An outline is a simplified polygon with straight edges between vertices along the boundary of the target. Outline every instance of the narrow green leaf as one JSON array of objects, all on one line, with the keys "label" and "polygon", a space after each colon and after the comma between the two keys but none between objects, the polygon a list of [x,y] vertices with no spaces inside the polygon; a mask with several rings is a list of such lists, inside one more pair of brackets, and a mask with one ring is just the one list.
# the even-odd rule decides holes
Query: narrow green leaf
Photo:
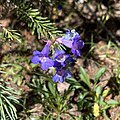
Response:
[{"label": "narrow green leaf", "polygon": [[16,108],[14,106],[14,109],[9,106],[8,106],[13,119],[11,120],[16,120],[17,116],[16,112],[17,112]]},{"label": "narrow green leaf", "polygon": [[10,113],[10,111],[9,111],[7,106],[5,105],[7,104],[3,104],[5,111],[6,109],[6,113],[7,113],[11,120],[13,119]]},{"label": "narrow green leaf", "polygon": [[70,84],[73,89],[77,89],[80,88],[84,90],[84,89],[78,81],[73,78],[68,78],[67,77],[66,82],[70,83]]},{"label": "narrow green leaf", "polygon": [[55,84],[54,84],[50,82],[48,82],[48,85],[50,92],[54,95],[52,96],[56,96],[56,93]]},{"label": "narrow green leaf", "polygon": [[101,92],[101,86],[98,86],[96,89],[96,93],[98,97],[100,96]]},{"label": "narrow green leaf", "polygon": [[34,17],[40,14],[40,12],[30,12],[30,14],[29,12],[30,16]]},{"label": "narrow green leaf", "polygon": [[50,97],[49,96],[49,92],[47,88],[46,89],[46,85],[44,85],[43,88],[44,91],[47,91],[43,93],[46,98]]},{"label": "narrow green leaf", "polygon": [[36,27],[38,28],[37,29],[38,38],[39,40],[42,32],[42,29],[40,25]]},{"label": "narrow green leaf", "polygon": [[37,9],[32,9],[29,11],[34,12],[40,11]]},{"label": "narrow green leaf", "polygon": [[6,120],[5,113],[3,106],[3,102],[0,96],[0,106],[1,110],[0,108],[1,112],[1,116],[0,114],[1,117],[1,120]]},{"label": "narrow green leaf", "polygon": [[88,85],[89,88],[90,86],[90,80],[88,75],[82,67],[80,67],[80,77],[83,82]]},{"label": "narrow green leaf", "polygon": [[32,35],[34,35],[36,27],[37,26],[36,23],[33,23],[32,30]]},{"label": "narrow green leaf", "polygon": [[112,105],[119,105],[120,103],[120,102],[117,101],[113,99],[109,99],[111,100],[107,101],[107,104]]},{"label": "narrow green leaf", "polygon": [[96,84],[102,75],[105,73],[106,69],[104,67],[100,69],[95,75],[95,82],[94,80],[95,84]]}]

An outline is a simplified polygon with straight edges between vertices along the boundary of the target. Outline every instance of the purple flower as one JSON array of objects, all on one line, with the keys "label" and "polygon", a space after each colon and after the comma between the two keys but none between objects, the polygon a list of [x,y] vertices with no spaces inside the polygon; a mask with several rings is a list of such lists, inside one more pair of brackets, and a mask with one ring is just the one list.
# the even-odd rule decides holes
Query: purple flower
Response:
[{"label": "purple flower", "polygon": [[69,77],[71,77],[71,76],[68,71],[61,69],[57,69],[56,73],[52,78],[53,81],[56,82],[64,82],[65,79]]},{"label": "purple flower", "polygon": [[53,68],[54,67],[58,69],[62,68],[64,66],[60,64],[62,63],[55,61],[54,62]]},{"label": "purple flower", "polygon": [[62,37],[62,43],[69,48],[73,47],[72,46],[73,40],[75,36],[77,39],[80,39],[80,35],[73,29],[74,30],[68,31],[65,33],[67,34]]},{"label": "purple flower", "polygon": [[84,42],[82,40],[81,41],[77,35],[73,38],[73,40],[71,50],[71,51],[74,55],[76,57],[81,55],[81,50],[84,46]]},{"label": "purple flower", "polygon": [[63,38],[59,38],[56,40],[60,43],[64,44],[66,47],[71,48],[71,51],[74,55],[76,57],[81,55],[81,50],[84,46],[84,42],[81,40],[80,35],[74,30],[70,30],[72,31],[67,31],[65,36],[61,37]]},{"label": "purple flower", "polygon": [[74,65],[75,61],[72,57],[68,57],[65,62],[66,65]]},{"label": "purple flower", "polygon": [[51,58],[50,59],[48,55],[49,55],[50,44],[48,43],[47,43],[41,52],[40,52],[36,50],[33,52],[33,56],[34,55],[31,59],[32,63],[35,64],[40,63],[41,67],[43,70],[47,70],[48,68],[53,66],[54,64],[53,60]]},{"label": "purple flower", "polygon": [[56,49],[55,48],[54,59],[56,62],[55,63],[59,62],[57,63],[59,64],[60,62],[62,66],[65,66],[65,61],[69,56],[70,55],[66,55],[64,50],[60,50]]}]

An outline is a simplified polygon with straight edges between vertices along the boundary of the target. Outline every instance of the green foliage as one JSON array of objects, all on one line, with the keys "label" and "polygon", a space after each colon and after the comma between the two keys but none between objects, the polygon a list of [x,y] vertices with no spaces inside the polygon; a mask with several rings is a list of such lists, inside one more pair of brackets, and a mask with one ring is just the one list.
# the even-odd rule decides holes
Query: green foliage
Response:
[{"label": "green foliage", "polygon": [[[13,10],[14,8],[14,13],[16,17],[17,15],[17,19],[18,21],[16,22],[21,22],[21,21],[27,24],[28,28],[30,28],[32,32],[33,35],[37,35],[37,38],[40,39],[42,35],[45,39],[51,38],[53,40],[58,36],[62,34],[62,32],[56,28],[54,24],[51,22],[50,21],[47,17],[42,17],[42,13],[39,12],[39,9],[33,7],[33,4],[30,2],[25,1],[27,0],[19,0],[21,1],[14,0],[10,0],[10,3],[5,3],[9,6],[7,7],[10,7],[10,4]],[[21,43],[22,39],[23,39],[20,33],[16,30],[11,30],[4,27],[3,28],[2,34],[0,34],[1,38],[5,39],[6,40],[16,40]],[[5,8],[8,9],[9,9],[9,8]],[[15,27],[17,26],[12,26]]]},{"label": "green foliage", "polygon": [[57,84],[52,81],[51,78],[47,77],[43,78],[45,77],[40,77],[40,79],[36,79],[36,78],[34,75],[35,79],[34,77],[33,80],[31,84],[28,84],[30,87],[31,88],[35,91],[34,92],[38,94],[42,100],[42,104],[43,104],[45,109],[48,113],[49,110],[49,112],[53,111],[58,114],[63,113],[61,112],[65,111],[67,102],[69,98],[69,94],[71,91],[70,89],[66,92],[65,93],[63,96],[60,95],[57,89]]},{"label": "green foliage", "polygon": [[[94,77],[93,84],[92,84],[90,79],[88,75],[82,67],[80,67],[80,79],[81,81],[79,82],[73,78],[71,78],[67,79],[67,82],[70,83],[70,87],[74,90],[81,91],[79,92],[78,93],[78,98],[77,103],[79,111],[82,113],[82,118],[80,119],[84,119],[86,120],[91,118],[91,119],[95,117],[98,117],[101,113],[106,118],[108,118],[106,112],[106,110],[109,110],[107,109],[113,106],[118,105],[120,104],[120,103],[115,100],[111,99],[109,101],[105,102],[105,98],[109,93],[110,90],[108,88],[107,90],[100,86],[99,84],[99,80],[101,76],[105,73],[106,69],[104,68],[100,68],[98,72],[95,73]],[[81,111],[88,111],[86,114],[86,112],[84,113]],[[84,82],[85,84],[85,85],[83,84]]]},{"label": "green foliage", "polygon": [[16,120],[17,118],[17,111],[15,106],[13,105],[15,104],[19,104],[19,102],[15,96],[16,95],[18,94],[16,92],[12,92],[14,91],[10,88],[8,87],[4,87],[1,83],[0,85],[0,111],[1,109],[0,115],[0,119],[2,120],[6,120],[8,118],[11,120]]},{"label": "green foliage", "polygon": [[4,27],[3,26],[3,30],[1,35],[0,35],[3,40],[4,38],[7,42],[7,40],[10,41],[10,40],[13,41],[15,40],[19,42],[20,44],[22,41],[22,37],[20,33],[19,34],[17,30],[11,30],[7,29]]},{"label": "green foliage", "polygon": [[[8,77],[9,76],[11,76],[12,81],[18,85],[19,86],[22,84],[24,76],[23,75],[24,70],[25,71],[23,66],[22,66],[18,64],[1,64],[0,67],[0,73],[4,74],[4,78],[3,76],[4,79]],[[5,69],[7,70],[2,70]]]},{"label": "green foliage", "polygon": [[[39,10],[37,9],[32,8],[32,4],[27,4],[27,2],[23,1],[25,2],[20,2],[22,3],[17,4],[16,9],[16,13],[18,17],[18,19],[24,21],[28,26],[28,27],[32,29],[32,34],[35,34],[36,33],[39,40],[41,36],[46,38],[50,38],[55,39],[54,37],[59,35],[61,34],[61,30],[60,32],[55,26],[54,28],[54,24],[50,22],[50,20],[46,17],[42,17],[40,14]],[[15,1],[14,3],[16,3]]]},{"label": "green foliage", "polygon": [[95,75],[95,84],[97,84],[97,83],[100,78],[105,72],[106,69],[104,68],[100,68],[99,70]]},{"label": "green foliage", "polygon": [[30,18],[28,20],[28,27],[32,28],[32,33],[33,35],[36,31],[37,32],[38,38],[39,40],[41,35],[47,37],[48,38],[52,37],[50,38],[53,38],[53,35],[59,35],[60,31],[56,30],[58,29],[53,26],[53,23],[49,22],[51,21],[47,19],[49,18],[44,17],[41,17],[38,9],[29,9],[25,12],[28,12],[25,14],[25,18],[26,17]]},{"label": "green foliage", "polygon": [[90,87],[90,80],[87,74],[83,68],[81,66],[80,68],[80,74],[81,72],[80,76],[81,78],[84,82],[85,83]]}]

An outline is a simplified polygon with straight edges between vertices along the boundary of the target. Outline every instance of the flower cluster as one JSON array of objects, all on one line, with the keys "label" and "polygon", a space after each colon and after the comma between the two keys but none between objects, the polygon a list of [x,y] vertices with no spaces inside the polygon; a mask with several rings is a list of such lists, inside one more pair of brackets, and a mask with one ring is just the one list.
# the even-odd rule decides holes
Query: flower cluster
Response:
[{"label": "flower cluster", "polygon": [[[36,50],[33,53],[33,58],[32,56],[31,60],[33,64],[38,64],[38,62],[41,66],[42,70],[48,70],[49,67],[54,67],[56,69],[56,73],[52,78],[53,81],[56,82],[64,82],[65,79],[71,76],[66,68],[67,64],[72,62],[73,60],[73,58],[68,54],[66,54],[64,50],[58,50],[56,47],[54,50],[54,54],[52,58],[49,57],[50,48],[52,44],[50,41],[48,42],[47,42],[45,46],[41,52],[40,52]],[[81,55],[81,49],[83,48],[84,44],[84,42],[80,39],[80,35],[74,30],[70,30],[72,31],[67,31],[65,35],[62,37],[56,39],[56,42],[62,44],[71,49],[72,54],[73,52],[74,57],[77,57]]]}]

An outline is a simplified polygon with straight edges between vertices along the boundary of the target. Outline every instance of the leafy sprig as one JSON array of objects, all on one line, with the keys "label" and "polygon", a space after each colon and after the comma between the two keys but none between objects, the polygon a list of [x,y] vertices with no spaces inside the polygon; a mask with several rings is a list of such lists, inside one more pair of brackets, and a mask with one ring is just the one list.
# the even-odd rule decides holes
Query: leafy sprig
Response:
[{"label": "leafy sprig", "polygon": [[54,36],[57,36],[61,34],[62,32],[55,27],[53,22],[52,24],[49,19],[46,17],[42,17],[40,11],[39,13],[39,9],[37,9],[33,8],[31,4],[29,6],[27,3],[27,6],[25,2],[24,5],[22,2],[19,6],[17,3],[16,12],[16,13],[18,17],[18,19],[24,21],[32,31],[32,34],[37,34],[39,40],[41,36],[48,38],[52,38],[53,40]]},{"label": "leafy sprig", "polygon": [[0,119],[2,120],[6,120],[6,118],[9,118],[11,120],[16,120],[17,118],[17,111],[14,105],[15,103],[19,104],[19,102],[15,96],[16,95],[18,95],[14,92],[13,91],[10,87],[4,87],[1,83],[0,85],[0,111],[1,109],[0,115]]},{"label": "leafy sprig", "polygon": [[3,30],[1,34],[0,33],[0,37],[4,39],[5,40],[9,40],[10,42],[10,40],[14,41],[15,40],[19,42],[20,44],[22,41],[22,35],[16,30],[11,30],[4,27],[3,26]]}]

